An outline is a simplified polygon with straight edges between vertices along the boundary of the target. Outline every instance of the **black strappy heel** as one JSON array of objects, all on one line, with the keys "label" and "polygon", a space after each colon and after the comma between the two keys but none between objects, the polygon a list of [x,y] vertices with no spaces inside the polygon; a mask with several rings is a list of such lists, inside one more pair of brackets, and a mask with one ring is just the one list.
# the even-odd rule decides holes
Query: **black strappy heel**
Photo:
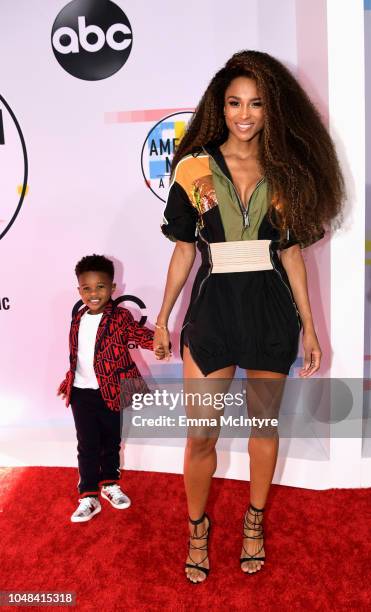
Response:
[{"label": "black strappy heel", "polygon": [[[205,512],[200,519],[195,520],[189,519],[190,523],[195,526],[193,533],[190,537],[189,550],[188,555],[192,562],[193,563],[186,563],[184,568],[196,569],[204,573],[207,577],[209,573],[209,568],[202,567],[199,565],[208,559],[208,540],[211,526],[211,522],[209,517]],[[196,562],[192,559],[191,552],[193,550],[201,550],[206,552],[206,556],[200,561]],[[208,526],[204,533],[200,536],[197,535],[197,526],[203,522],[206,517],[208,521]],[[206,540],[205,544],[198,546],[194,545],[191,540]],[[188,580],[194,584],[204,581],[199,581],[193,582],[187,575]]]},{"label": "black strappy heel", "polygon": [[[263,526],[261,522],[256,522],[256,517],[262,515],[265,509],[258,509],[250,504],[248,509],[245,514],[244,521],[243,536],[244,538],[254,540],[259,539],[263,539],[264,535],[263,530]],[[251,561],[265,561],[265,555],[261,556],[258,556],[264,547],[264,541],[260,548],[254,555],[249,555],[243,543],[243,550],[246,556],[240,558],[240,562],[241,568],[243,563]],[[257,534],[252,536],[247,535],[248,531],[253,531]],[[242,570],[245,574],[252,573],[257,573],[255,572],[250,572]],[[250,518],[249,514],[255,518],[252,522]]]}]

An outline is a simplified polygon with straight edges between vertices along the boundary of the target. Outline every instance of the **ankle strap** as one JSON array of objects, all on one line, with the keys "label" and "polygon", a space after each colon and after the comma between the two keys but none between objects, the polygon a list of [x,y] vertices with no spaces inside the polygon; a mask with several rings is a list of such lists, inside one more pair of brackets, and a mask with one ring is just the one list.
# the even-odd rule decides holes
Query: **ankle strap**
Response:
[{"label": "ankle strap", "polygon": [[265,509],[266,508],[259,509],[255,507],[250,503],[249,508],[250,509],[251,509],[256,512],[261,513],[263,513]]},{"label": "ankle strap", "polygon": [[189,521],[192,525],[196,525],[201,524],[204,520],[206,517],[208,520],[208,515],[205,513],[204,512],[200,519],[194,520],[189,517]]}]

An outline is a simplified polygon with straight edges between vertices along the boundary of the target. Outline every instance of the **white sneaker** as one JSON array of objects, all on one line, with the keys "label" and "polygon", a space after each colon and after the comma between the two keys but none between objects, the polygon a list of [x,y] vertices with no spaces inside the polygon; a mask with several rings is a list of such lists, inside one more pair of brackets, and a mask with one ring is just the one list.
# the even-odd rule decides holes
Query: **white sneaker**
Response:
[{"label": "white sneaker", "polygon": [[113,507],[119,509],[126,509],[131,505],[131,501],[126,494],[125,495],[118,484],[112,484],[114,485],[103,486],[101,490],[101,496],[110,502]]},{"label": "white sneaker", "polygon": [[94,497],[87,497],[79,499],[79,505],[75,512],[71,515],[71,522],[85,522],[90,520],[97,514],[101,511],[101,505],[98,499]]}]

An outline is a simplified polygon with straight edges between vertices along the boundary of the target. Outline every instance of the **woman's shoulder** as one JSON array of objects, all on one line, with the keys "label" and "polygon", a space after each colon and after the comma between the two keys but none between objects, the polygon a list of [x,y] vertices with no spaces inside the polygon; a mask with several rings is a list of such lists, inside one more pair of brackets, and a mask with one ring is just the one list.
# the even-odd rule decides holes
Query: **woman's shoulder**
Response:
[{"label": "woman's shoulder", "polygon": [[176,166],[176,169],[185,163],[189,164],[190,163],[197,163],[200,159],[201,161],[204,157],[208,157],[208,153],[205,148],[201,147],[196,147],[189,151],[188,153],[181,157]]},{"label": "woman's shoulder", "polygon": [[197,147],[179,160],[174,170],[173,179],[180,184],[187,183],[191,180],[193,181],[200,176],[209,173],[209,155],[202,147]]}]

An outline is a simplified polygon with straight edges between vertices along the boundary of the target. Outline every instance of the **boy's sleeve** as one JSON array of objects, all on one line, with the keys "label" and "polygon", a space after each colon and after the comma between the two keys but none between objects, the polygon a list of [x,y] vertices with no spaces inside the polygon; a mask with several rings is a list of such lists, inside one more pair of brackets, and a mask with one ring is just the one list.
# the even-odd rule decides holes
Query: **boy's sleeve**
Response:
[{"label": "boy's sleeve", "polygon": [[[60,384],[57,393],[66,395],[66,400],[65,402],[67,407],[69,406],[71,393],[74,377],[74,375],[70,368],[66,374],[64,380]],[[70,362],[71,364],[72,341],[72,322],[69,335],[69,344]]]},{"label": "boy's sleeve", "polygon": [[144,349],[153,350],[153,340],[154,332],[148,328],[144,326],[142,326],[137,322],[129,311],[126,311],[126,320],[124,324],[126,328],[127,337],[128,341],[134,342],[137,345]]},{"label": "boy's sleeve", "polygon": [[68,386],[67,378],[69,373],[69,370],[66,374],[65,378],[60,384],[58,390],[58,394],[66,394],[66,393]]},{"label": "boy's sleeve", "polygon": [[71,371],[72,370],[68,370],[66,374],[65,378],[61,383],[58,389],[58,395],[62,394],[66,395],[66,406],[68,407],[70,402],[70,398],[73,380],[73,375]]}]

